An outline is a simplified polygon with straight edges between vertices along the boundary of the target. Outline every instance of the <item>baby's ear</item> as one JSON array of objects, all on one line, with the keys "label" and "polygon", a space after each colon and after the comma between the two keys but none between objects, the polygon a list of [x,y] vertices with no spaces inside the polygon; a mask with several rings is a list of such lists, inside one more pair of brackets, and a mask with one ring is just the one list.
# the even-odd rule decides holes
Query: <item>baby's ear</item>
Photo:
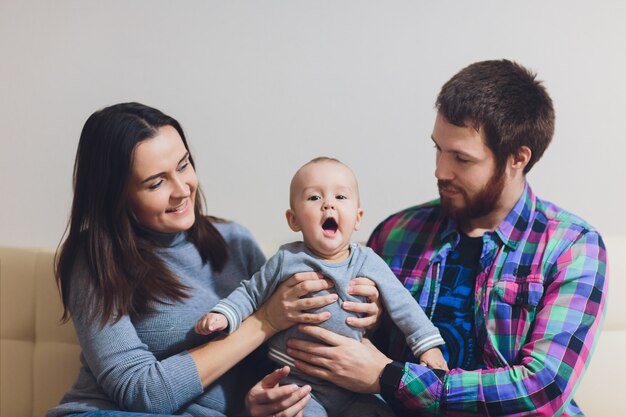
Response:
[{"label": "baby's ear", "polygon": [[290,208],[291,209],[287,209],[285,215],[286,215],[286,219],[289,226],[294,232],[298,232],[302,230],[298,222],[294,211]]},{"label": "baby's ear", "polygon": [[354,228],[355,231],[359,229],[362,217],[364,215],[364,211],[362,208],[358,208],[357,211],[356,220]]}]

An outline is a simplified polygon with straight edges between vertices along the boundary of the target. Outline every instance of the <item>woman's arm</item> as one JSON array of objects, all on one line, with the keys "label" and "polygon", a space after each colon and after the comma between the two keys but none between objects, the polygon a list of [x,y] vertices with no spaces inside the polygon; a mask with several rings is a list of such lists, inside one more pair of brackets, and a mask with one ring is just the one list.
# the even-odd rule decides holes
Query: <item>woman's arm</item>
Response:
[{"label": "woman's arm", "polygon": [[[296,274],[280,285],[271,297],[258,310],[243,321],[240,328],[228,336],[221,336],[205,344],[190,350],[190,354],[196,365],[203,387],[208,386],[278,331],[283,330],[298,322],[313,323],[322,322],[328,318],[329,313],[311,314],[303,311],[309,309],[322,307],[336,301],[337,294],[306,298],[299,298],[306,294],[330,288],[332,284],[329,280],[322,279],[315,273],[309,272]],[[213,359],[220,358],[219,362]]]},{"label": "woman's arm", "polygon": [[309,321],[320,320],[319,316],[300,312],[309,305],[324,306],[334,298],[326,296],[306,299],[306,303],[300,302],[299,297],[309,291],[328,288],[329,284],[326,280],[319,279],[316,274],[302,274],[283,283],[263,307],[246,321],[241,330],[214,342],[209,342],[189,352],[185,351],[159,360],[140,339],[134,324],[130,318],[125,316],[115,323],[110,323],[103,327],[90,322],[85,314],[75,313],[73,318],[82,349],[82,353],[89,370],[101,388],[117,406],[130,411],[165,414],[171,414],[202,394],[204,389],[278,330],[290,326],[294,320]]}]

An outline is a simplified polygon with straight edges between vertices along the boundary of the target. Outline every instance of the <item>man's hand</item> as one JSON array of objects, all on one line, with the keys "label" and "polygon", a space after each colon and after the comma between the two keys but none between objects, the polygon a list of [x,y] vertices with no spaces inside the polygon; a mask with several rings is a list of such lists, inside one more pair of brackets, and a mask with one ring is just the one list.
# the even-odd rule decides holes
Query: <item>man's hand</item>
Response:
[{"label": "man's hand", "polygon": [[298,327],[301,332],[320,340],[321,344],[299,339],[289,339],[287,353],[296,359],[295,365],[300,370],[305,373],[331,382],[349,390],[362,393],[380,393],[379,377],[385,366],[392,361],[373,346],[369,340],[364,338],[361,342],[347,337],[342,336],[317,326],[302,325]]}]

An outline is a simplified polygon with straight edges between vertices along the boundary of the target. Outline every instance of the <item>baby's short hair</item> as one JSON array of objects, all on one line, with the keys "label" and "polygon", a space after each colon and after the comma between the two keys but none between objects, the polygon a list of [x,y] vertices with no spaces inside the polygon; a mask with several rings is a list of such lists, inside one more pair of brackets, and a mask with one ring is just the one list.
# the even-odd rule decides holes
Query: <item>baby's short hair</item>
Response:
[{"label": "baby's short hair", "polygon": [[312,159],[301,166],[296,172],[293,176],[290,185],[290,191],[289,196],[290,206],[293,207],[293,196],[294,180],[297,176],[300,171],[305,167],[312,164],[323,162],[332,162],[337,163],[344,166],[352,172],[354,179],[356,187],[356,192],[359,199],[359,205],[360,203],[360,195],[358,187],[358,182],[351,168],[341,161],[336,158],[325,156],[319,156]]}]

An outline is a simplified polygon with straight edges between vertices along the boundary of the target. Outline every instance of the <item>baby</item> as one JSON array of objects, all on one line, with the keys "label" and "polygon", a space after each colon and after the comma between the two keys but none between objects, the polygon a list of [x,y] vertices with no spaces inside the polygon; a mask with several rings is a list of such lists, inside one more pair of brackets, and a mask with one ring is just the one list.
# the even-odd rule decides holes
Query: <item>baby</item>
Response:
[{"label": "baby", "polygon": [[[286,212],[287,222],[293,231],[302,233],[303,241],[283,245],[254,276],[245,281],[226,298],[222,300],[196,324],[195,331],[201,334],[208,334],[225,329],[230,333],[236,330],[244,319],[259,307],[273,292],[280,283],[298,272],[316,271],[333,281],[334,287],[321,293],[336,292],[339,297],[337,302],[314,311],[330,311],[330,319],[319,325],[336,333],[360,340],[365,330],[346,325],[346,318],[353,314],[340,308],[343,301],[364,301],[347,293],[348,284],[353,277],[367,277],[376,283],[384,309],[403,333],[414,355],[424,364],[433,368],[447,368],[442,354],[438,346],[444,343],[436,327],[430,322],[417,302],[401,284],[383,260],[369,248],[350,242],[352,232],[358,229],[364,211],[360,206],[358,186],[355,176],[348,167],[336,159],[321,157],[308,162],[295,173],[290,185],[290,207]],[[294,369],[287,378],[287,383],[308,384],[312,387],[312,398],[305,410],[305,416],[377,416],[394,415],[378,396],[354,393],[304,374]],[[270,338],[269,343],[269,357],[282,365],[294,366],[294,360],[286,354],[287,339],[294,338],[309,339],[294,326]]]}]

